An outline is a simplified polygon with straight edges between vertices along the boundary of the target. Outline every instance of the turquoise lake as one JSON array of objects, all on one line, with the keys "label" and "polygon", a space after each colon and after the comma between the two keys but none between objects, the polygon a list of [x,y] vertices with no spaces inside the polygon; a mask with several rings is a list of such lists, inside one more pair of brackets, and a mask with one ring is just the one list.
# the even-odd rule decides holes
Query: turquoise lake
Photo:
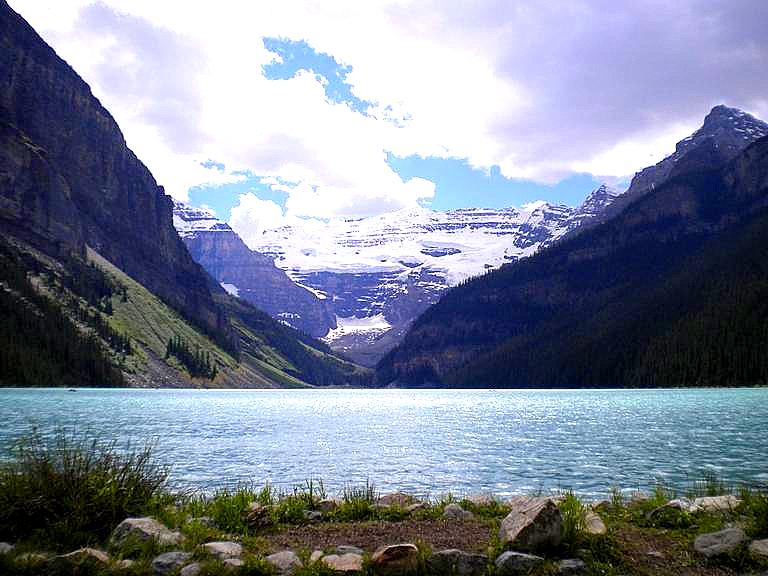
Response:
[{"label": "turquoise lake", "polygon": [[5,454],[12,442],[36,428],[43,434],[52,434],[59,428],[115,442],[120,446],[157,441],[156,458],[170,466],[173,487],[211,490],[244,482],[271,483],[287,489],[309,478],[321,478],[331,496],[347,484],[362,484],[370,479],[381,492],[397,489],[420,495],[494,493],[499,495],[565,488],[590,496],[605,495],[612,485],[627,490],[647,488],[657,480],[684,488],[710,470],[728,482],[768,482],[768,389],[555,390],[264,390],[252,391],[100,389],[0,389],[0,442]]}]

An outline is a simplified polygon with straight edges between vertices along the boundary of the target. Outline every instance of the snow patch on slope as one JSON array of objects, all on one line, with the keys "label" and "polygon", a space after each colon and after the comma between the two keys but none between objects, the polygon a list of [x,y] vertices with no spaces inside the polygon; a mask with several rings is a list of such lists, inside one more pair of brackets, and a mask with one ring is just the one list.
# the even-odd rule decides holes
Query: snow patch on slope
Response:
[{"label": "snow patch on slope", "polygon": [[344,336],[353,334],[374,336],[388,331],[392,326],[386,319],[382,313],[376,315],[360,318],[354,316],[348,317],[342,317],[336,316],[337,328],[329,331],[323,340],[329,343],[334,341]]}]

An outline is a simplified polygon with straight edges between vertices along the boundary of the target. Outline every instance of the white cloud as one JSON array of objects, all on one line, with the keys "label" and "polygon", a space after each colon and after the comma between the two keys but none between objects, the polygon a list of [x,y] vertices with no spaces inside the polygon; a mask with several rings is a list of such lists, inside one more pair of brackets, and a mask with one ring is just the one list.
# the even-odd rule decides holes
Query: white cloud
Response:
[{"label": "white cloud", "polygon": [[278,228],[291,222],[284,215],[283,210],[277,203],[258,198],[253,192],[239,195],[239,203],[231,209],[229,224],[239,234],[246,244],[257,244],[253,239],[267,229]]},{"label": "white cloud", "polygon": [[[504,176],[552,182],[581,170],[612,178],[630,175],[673,149],[675,141],[697,126],[710,106],[721,101],[765,113],[768,82],[764,73],[767,36],[757,23],[768,5],[760,0],[682,0],[676,3],[648,2],[630,6],[605,0],[562,0],[544,4],[481,0],[477,2],[317,0],[209,3],[147,0],[39,0],[26,4],[15,6],[93,88],[123,129],[129,144],[171,194],[184,200],[190,186],[239,180],[238,171],[248,171],[289,194],[286,217],[362,215],[408,206],[434,195],[434,185],[418,178],[404,182],[386,165],[386,154],[465,158],[476,169],[499,165]],[[368,117],[326,100],[322,84],[309,72],[289,80],[269,81],[261,73],[261,66],[275,58],[261,43],[265,36],[299,39],[353,67],[348,79],[356,97],[380,103]],[[226,164],[226,171],[200,166],[208,158]],[[240,203],[249,214],[266,207]]]}]

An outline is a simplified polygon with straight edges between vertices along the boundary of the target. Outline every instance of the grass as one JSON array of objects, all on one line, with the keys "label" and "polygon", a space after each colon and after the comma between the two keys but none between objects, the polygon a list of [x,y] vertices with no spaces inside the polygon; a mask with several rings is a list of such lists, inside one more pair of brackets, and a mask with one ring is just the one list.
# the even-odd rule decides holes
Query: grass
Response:
[{"label": "grass", "polygon": [[165,497],[166,469],[153,463],[151,445],[136,451],[121,452],[113,443],[104,443],[59,431],[50,441],[36,433],[18,442],[12,450],[12,460],[0,466],[0,540],[30,540],[51,543],[62,549],[86,545],[103,540],[119,522],[129,516],[140,514],[155,506]]},{"label": "grass", "polygon": [[559,506],[563,521],[563,547],[570,552],[575,551],[584,538],[586,527],[586,519],[587,509],[584,505],[574,494],[572,490],[565,491],[564,497]]}]

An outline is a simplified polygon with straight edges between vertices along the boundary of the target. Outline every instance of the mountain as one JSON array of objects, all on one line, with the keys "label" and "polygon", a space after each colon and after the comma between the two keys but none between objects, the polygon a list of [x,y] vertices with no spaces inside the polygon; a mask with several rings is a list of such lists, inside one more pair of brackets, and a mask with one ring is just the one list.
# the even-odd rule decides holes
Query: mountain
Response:
[{"label": "mountain", "polygon": [[[565,387],[602,386],[748,385],[768,383],[767,331],[768,298],[768,138],[758,139],[734,154],[712,141],[728,132],[722,125],[724,107],[716,107],[706,120],[705,128],[716,124],[722,128],[715,136],[696,134],[679,145],[675,157],[664,164],[665,176],[613,218],[523,260],[490,273],[447,292],[437,304],[416,320],[401,344],[379,364],[379,383],[433,384],[454,386]],[[741,113],[728,113],[733,132],[754,121]]]},{"label": "mountain", "polygon": [[171,224],[171,202],[146,168],[128,148],[116,122],[92,94],[88,85],[3,1],[0,5],[0,156],[0,224],[4,232],[18,235],[47,253],[56,254],[72,250],[83,256],[87,244],[136,279],[225,347],[236,349],[236,338],[226,318],[214,303],[208,290],[204,273],[189,255]]},{"label": "mountain", "polygon": [[750,144],[763,137],[768,136],[768,124],[736,108],[719,105],[713,108],[705,118],[702,127],[686,138],[677,143],[675,152],[655,165],[645,168],[634,176],[626,193],[598,218],[592,221],[592,225],[610,219],[618,214],[633,202],[662,184],[668,179],[680,161],[688,154],[693,151],[700,155],[706,151],[708,157],[706,161],[712,165],[720,164],[733,158]]},{"label": "mountain", "polygon": [[191,257],[173,225],[172,202],[127,145],[115,121],[94,96],[85,82],[4,1],[0,0],[0,311],[0,385],[271,386],[295,386],[364,383],[367,372],[333,355],[327,346],[271,319],[268,315],[227,294]]},{"label": "mountain", "polygon": [[335,320],[323,295],[293,282],[284,271],[275,266],[272,258],[250,250],[236,233],[227,224],[216,219],[215,215],[208,210],[192,207],[180,202],[174,202],[174,225],[193,258],[230,293],[247,301],[279,320],[312,336],[319,337],[325,336],[331,329],[336,328]]},{"label": "mountain", "polygon": [[[539,201],[520,208],[492,209],[465,209],[443,212],[418,207],[362,219],[336,219],[325,222],[307,220],[298,225],[266,230],[250,242],[250,248],[269,258],[296,283],[310,289],[323,299],[324,307],[332,316],[332,326],[323,339],[333,348],[366,365],[373,365],[398,342],[414,319],[436,301],[447,288],[507,263],[532,255],[604,210],[620,194],[604,185],[591,193],[578,209]],[[195,256],[209,270],[233,267],[228,261],[206,262]],[[257,282],[256,274],[247,283],[235,283],[241,292]]]}]

